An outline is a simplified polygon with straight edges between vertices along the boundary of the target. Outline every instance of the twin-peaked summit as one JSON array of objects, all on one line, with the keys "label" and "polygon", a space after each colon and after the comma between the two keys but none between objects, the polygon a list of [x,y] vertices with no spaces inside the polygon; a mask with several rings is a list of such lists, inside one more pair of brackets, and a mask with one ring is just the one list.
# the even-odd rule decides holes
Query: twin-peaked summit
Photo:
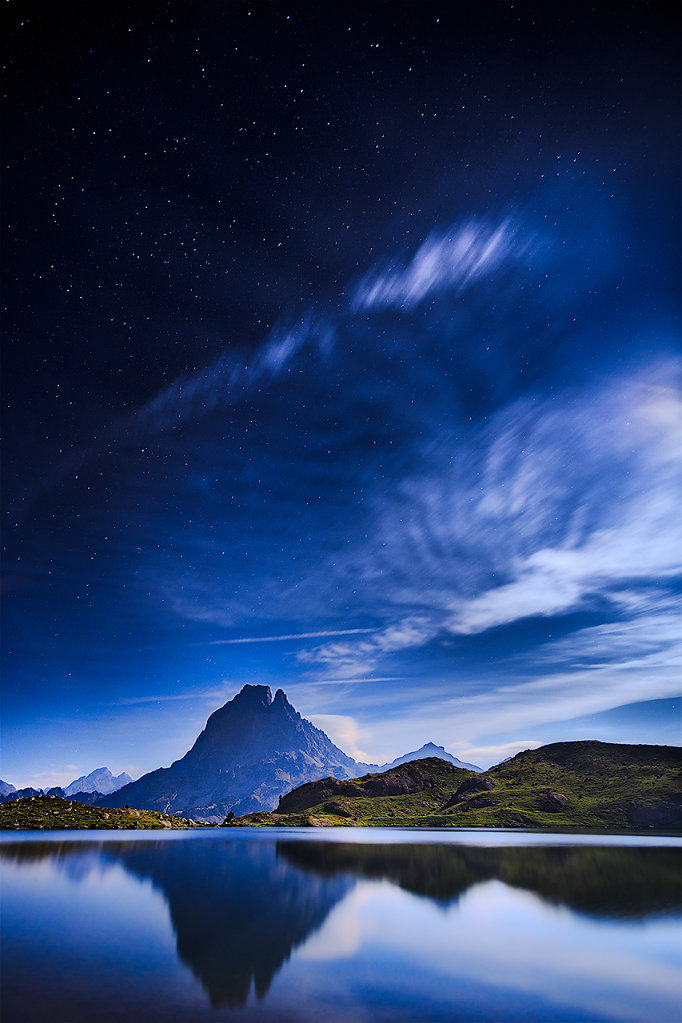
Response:
[{"label": "twin-peaked summit", "polygon": [[300,715],[289,702],[280,688],[273,699],[269,686],[245,685],[239,694],[212,714],[191,749],[169,767],[153,771],[101,801],[101,805],[152,809],[220,823],[230,810],[238,814],[274,808],[280,796],[298,785],[330,775],[340,778],[351,778],[358,774],[357,763],[333,744],[326,734]]},{"label": "twin-peaked summit", "polygon": [[226,754],[242,763],[259,763],[263,757],[275,752],[300,755],[321,766],[332,765],[346,770],[353,777],[355,770],[355,761],[335,746],[327,736],[299,714],[289,702],[283,690],[278,689],[273,700],[270,688],[264,685],[245,685],[238,695],[210,716],[205,727],[192,748],[180,763],[223,765]]}]

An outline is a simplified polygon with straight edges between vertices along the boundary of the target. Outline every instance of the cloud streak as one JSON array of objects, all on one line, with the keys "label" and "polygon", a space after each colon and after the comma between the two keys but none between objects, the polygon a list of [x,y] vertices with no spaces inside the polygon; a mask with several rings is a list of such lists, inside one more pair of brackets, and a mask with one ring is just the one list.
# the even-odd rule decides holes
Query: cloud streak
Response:
[{"label": "cloud streak", "polygon": [[329,637],[343,636],[374,633],[376,630],[372,628],[355,628],[353,629],[327,630],[294,634],[253,637],[244,637],[229,639],[213,640],[210,645],[224,645],[284,642]]},{"label": "cloud streak", "polygon": [[300,652],[297,659],[304,664],[322,665],[328,669],[330,681],[348,681],[355,675],[370,673],[383,657],[423,645],[436,635],[437,631],[430,620],[423,616],[404,617],[404,619],[379,631],[370,639],[354,643],[331,643]]},{"label": "cloud streak", "polygon": [[225,351],[215,361],[189,376],[175,380],[134,412],[111,427],[115,433],[134,431],[141,437],[157,435],[185,420],[207,415],[220,407],[241,400],[261,383],[276,379],[291,362],[308,347],[314,352],[329,352],[333,344],[333,332],[328,322],[309,314],[301,319],[294,327],[287,329],[276,328],[254,353]]},{"label": "cloud streak", "polygon": [[[605,602],[614,617],[658,614],[679,569],[681,485],[682,405],[671,381],[680,368],[674,362],[576,394],[573,390],[541,402],[529,396],[500,411],[488,424],[455,441],[444,437],[425,450],[424,471],[399,482],[396,491],[377,502],[373,544],[356,552],[347,573],[362,581],[394,622],[364,641],[325,644],[298,655],[303,663],[323,665],[331,677],[363,674],[390,664],[389,656],[423,646],[437,637],[472,635],[534,617],[552,617]],[[663,643],[663,618],[650,621]],[[400,614],[401,608],[424,608],[420,614]]]},{"label": "cloud streak", "polygon": [[434,232],[427,237],[408,264],[404,266],[394,262],[380,269],[376,267],[361,280],[354,293],[353,306],[358,309],[386,308],[394,306],[407,310],[413,309],[440,290],[460,292],[481,278],[491,274],[507,262],[519,260],[533,243],[532,239],[523,237],[522,228],[518,221],[508,218],[497,226],[473,220],[442,233]]}]

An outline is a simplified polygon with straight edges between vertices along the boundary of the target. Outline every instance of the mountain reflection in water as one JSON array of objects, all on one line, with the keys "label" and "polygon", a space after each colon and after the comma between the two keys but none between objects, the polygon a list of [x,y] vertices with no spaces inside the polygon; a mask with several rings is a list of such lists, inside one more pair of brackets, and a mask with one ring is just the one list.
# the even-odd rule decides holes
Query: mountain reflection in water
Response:
[{"label": "mountain reflection in water", "polygon": [[[198,842],[105,842],[96,844],[97,854],[108,861],[115,861],[140,880],[149,880],[167,901],[176,938],[178,955],[200,981],[214,1007],[246,1005],[252,984],[258,997],[265,997],[273,978],[294,949],[322,924],[333,907],[353,887],[353,879],[343,876],[331,880],[306,872],[280,857],[273,843]],[[88,870],[89,843],[67,841],[59,844],[38,842],[0,846],[0,856],[26,862],[48,857],[68,858],[64,865],[73,880],[82,869]]]},{"label": "mountain reflection in water", "polygon": [[594,917],[638,920],[680,909],[679,849],[672,848],[571,846],[491,848],[449,845],[370,845],[291,840],[250,842],[212,839],[191,841],[19,842],[0,846],[0,858],[26,864],[49,859],[73,881],[80,881],[99,864],[118,864],[137,879],[148,881],[165,897],[175,934],[178,956],[200,982],[214,1008],[246,1006],[252,985],[259,1000],[266,996],[273,980],[293,951],[322,926],[331,911],[361,879],[389,881],[408,892],[443,905],[453,905],[469,888],[492,880],[533,893],[545,901]]}]

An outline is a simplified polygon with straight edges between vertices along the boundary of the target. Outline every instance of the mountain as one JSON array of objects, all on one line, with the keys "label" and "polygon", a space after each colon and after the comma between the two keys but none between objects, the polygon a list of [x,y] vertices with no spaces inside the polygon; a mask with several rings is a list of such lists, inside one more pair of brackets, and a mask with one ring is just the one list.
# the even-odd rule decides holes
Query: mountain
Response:
[{"label": "mountain", "polygon": [[229,811],[240,813],[274,808],[280,796],[300,784],[332,774],[342,778],[354,777],[357,772],[356,763],[331,742],[327,735],[301,716],[292,706],[280,688],[273,699],[268,685],[245,685],[239,694],[210,716],[204,729],[188,753],[169,767],[156,770],[100,800],[100,806],[120,807],[126,805],[169,813],[180,813],[198,820],[221,823]]},{"label": "mountain", "polygon": [[[4,794],[0,794],[0,804],[7,802],[15,801],[19,799],[31,798],[44,795],[64,798],[65,794],[61,787],[55,787],[51,788],[46,792],[42,789],[38,789],[30,787],[17,790],[12,787],[12,790]],[[79,791],[70,796],[71,800],[93,805],[103,798],[103,793],[95,791],[91,792],[85,792]]]},{"label": "mountain", "polygon": [[554,828],[682,831],[682,750],[678,747],[615,744],[590,741],[552,744],[523,752],[484,773],[465,771],[437,758],[408,762],[381,774],[368,775],[355,781],[340,781],[330,778],[300,787],[282,798],[275,813],[252,814],[233,823],[245,826],[358,825],[377,826]]},{"label": "mountain", "polygon": [[0,780],[0,796],[6,796],[16,791],[16,788],[10,783]]},{"label": "mountain", "polygon": [[19,799],[42,795],[44,790],[28,787],[16,790],[12,786],[13,790],[1,796],[0,797],[0,803],[12,801]]},{"label": "mountain", "polygon": [[103,767],[93,770],[90,774],[81,777],[68,784],[64,789],[64,795],[68,798],[80,792],[90,793],[98,792],[104,795],[112,793],[132,782],[132,778],[125,772],[115,778],[108,768]]},{"label": "mountain", "polygon": [[476,772],[482,772],[481,768],[475,765],[461,761],[445,750],[444,746],[437,746],[432,742],[428,742],[418,750],[404,755],[395,759],[395,760],[378,768],[381,772],[389,770],[408,762],[423,759],[434,757],[446,761],[459,768]]}]

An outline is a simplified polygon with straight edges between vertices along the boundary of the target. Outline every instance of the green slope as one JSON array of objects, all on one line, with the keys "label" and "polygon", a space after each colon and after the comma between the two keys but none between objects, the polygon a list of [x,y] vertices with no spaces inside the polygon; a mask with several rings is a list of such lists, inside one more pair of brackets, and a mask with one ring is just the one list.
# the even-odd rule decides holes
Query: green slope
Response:
[{"label": "green slope", "polygon": [[435,758],[404,764],[382,775],[369,775],[353,781],[324,780],[299,787],[282,798],[276,812],[247,815],[233,822],[241,826],[324,826],[517,827],[589,830],[643,830],[682,831],[682,750],[678,747],[621,745],[588,741],[553,744],[520,754],[480,775],[465,771]]},{"label": "green slope", "polygon": [[52,796],[37,796],[7,802],[0,805],[0,830],[105,830],[132,829],[136,830],[189,828],[201,826],[194,822],[170,815],[151,811],[127,808],[115,809],[96,807]]}]

